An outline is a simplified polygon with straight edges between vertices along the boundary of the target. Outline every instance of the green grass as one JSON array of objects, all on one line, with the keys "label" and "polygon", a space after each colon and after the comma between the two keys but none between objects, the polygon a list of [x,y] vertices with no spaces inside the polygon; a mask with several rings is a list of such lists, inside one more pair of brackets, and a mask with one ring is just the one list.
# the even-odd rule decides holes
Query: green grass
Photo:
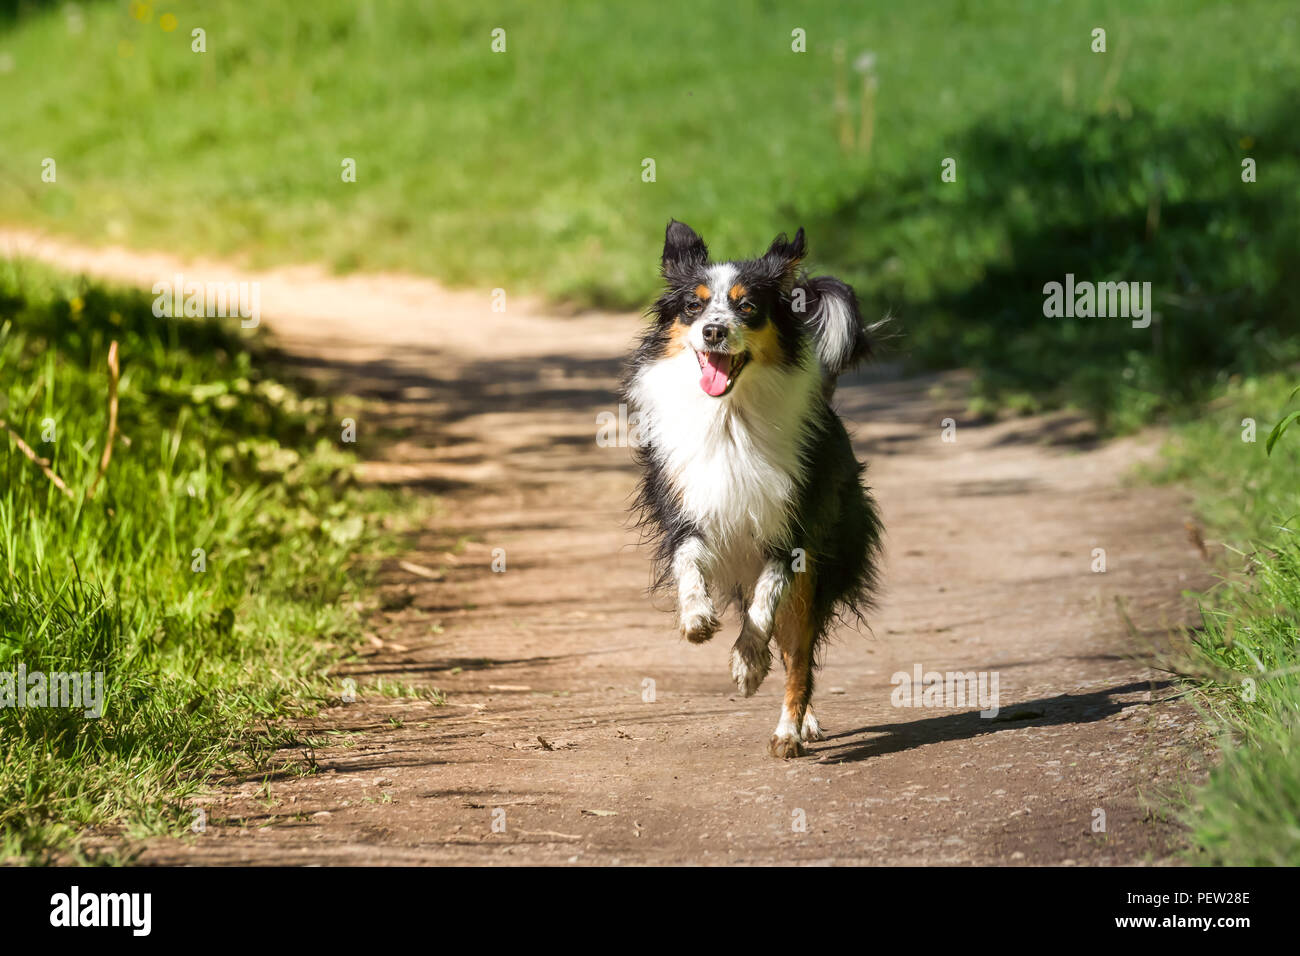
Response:
[{"label": "green grass", "polygon": [[[0,671],[103,673],[104,716],[88,719],[79,708],[0,708],[0,860],[42,861],[83,854],[78,845],[86,827],[107,835],[181,832],[192,822],[185,801],[215,772],[266,768],[294,732],[276,718],[308,710],[340,688],[324,674],[358,639],[361,589],[368,568],[392,535],[380,529],[384,515],[402,516],[404,503],[391,494],[360,490],[350,476],[355,455],[339,441],[341,411],[277,378],[273,358],[232,320],[188,321],[153,318],[150,296],[69,280],[29,266],[4,261],[0,267],[0,416],[68,484],[70,499],[0,430]],[[120,438],[97,494],[87,498],[107,435],[108,346],[120,342]]]},{"label": "green grass", "polygon": [[[1300,492],[1300,444],[1293,433],[1283,437],[1266,457],[1264,440],[1272,426],[1282,418],[1295,383],[1292,378],[1272,377],[1236,383],[1224,389],[1203,419],[1180,429],[1163,477],[1188,483],[1199,492],[1199,506],[1214,532],[1229,546],[1229,570],[1221,584],[1202,598],[1203,627],[1194,633],[1186,669],[1194,678],[1206,714],[1221,736],[1222,759],[1204,786],[1192,794],[1184,813],[1198,860],[1227,865],[1300,865],[1300,737]],[[1255,442],[1243,441],[1248,419],[1256,421]]]},{"label": "green grass", "polygon": [[[722,256],[754,254],[778,231],[808,227],[814,264],[856,284],[870,312],[898,314],[905,354],[924,366],[968,365],[979,371],[978,405],[1026,408],[1072,402],[1119,430],[1199,400],[1225,372],[1250,373],[1296,358],[1300,233],[1300,131],[1292,117],[1300,91],[1300,24],[1287,0],[1046,3],[1041,0],[961,0],[901,5],[574,1],[558,11],[529,0],[414,5],[330,0],[260,6],[217,0],[177,7],[178,28],[161,30],[162,5],[136,21],[123,3],[85,5],[83,31],[70,35],[64,11],[42,5],[0,27],[0,50],[14,66],[0,77],[0,218],[107,241],[273,261],[320,260],[342,269],[408,269],[480,288],[536,291],[576,304],[642,308],[652,295],[663,227],[670,216],[690,221]],[[1091,280],[1151,281],[1159,312],[1150,330],[1107,319],[1044,319],[1042,286],[1069,273]],[[862,78],[851,66],[862,51],[875,52],[875,117],[864,143]],[[1091,52],[1091,30],[1107,28],[1107,53]],[[58,183],[39,180],[44,157],[57,160]],[[192,28],[206,29],[207,53],[191,53]],[[1257,160],[1258,182],[1241,182],[1241,160]],[[943,158],[957,160],[957,182],[940,182]],[[491,30],[506,29],[507,52],[491,52]],[[357,160],[357,183],[341,181],[343,158]],[[793,29],[806,30],[807,53],[791,52]],[[642,159],[656,160],[656,182],[642,181]]]}]

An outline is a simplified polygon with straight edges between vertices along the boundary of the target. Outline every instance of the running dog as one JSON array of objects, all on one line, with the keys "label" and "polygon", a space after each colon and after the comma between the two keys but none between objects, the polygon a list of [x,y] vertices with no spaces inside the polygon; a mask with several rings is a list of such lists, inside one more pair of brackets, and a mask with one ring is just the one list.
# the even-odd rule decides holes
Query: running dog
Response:
[{"label": "running dog", "polygon": [[780,234],[763,255],[746,261],[712,262],[704,240],[686,224],[673,220],[667,226],[661,269],[666,288],[649,311],[652,321],[626,365],[622,395],[639,423],[635,454],[643,472],[637,501],[642,527],[655,544],[655,587],[675,589],[681,632],[692,644],[709,641],[720,627],[719,611],[734,604],[743,615],[742,629],[730,653],[731,675],[744,696],[753,695],[769,672],[773,637],[787,672],[783,708],[769,747],[774,757],[802,756],[804,743],[824,736],[810,706],[814,670],[831,627],[841,617],[861,619],[873,603],[883,530],[843,423],[829,403],[839,375],[871,355],[873,327],[864,325],[852,287],[831,277],[811,278],[799,270],[806,251],[802,227],[791,241]]}]

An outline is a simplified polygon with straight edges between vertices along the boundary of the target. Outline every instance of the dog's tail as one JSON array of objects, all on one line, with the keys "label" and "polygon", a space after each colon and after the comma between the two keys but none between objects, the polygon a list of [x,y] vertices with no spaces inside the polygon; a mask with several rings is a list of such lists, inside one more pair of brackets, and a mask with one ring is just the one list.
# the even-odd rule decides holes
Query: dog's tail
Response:
[{"label": "dog's tail", "polygon": [[815,341],[817,354],[828,385],[831,389],[839,375],[872,356],[875,351],[874,335],[885,322],[867,325],[862,318],[857,298],[852,287],[837,279],[823,276],[814,278],[805,277],[798,287],[803,289],[807,298],[805,305],[806,320]]}]

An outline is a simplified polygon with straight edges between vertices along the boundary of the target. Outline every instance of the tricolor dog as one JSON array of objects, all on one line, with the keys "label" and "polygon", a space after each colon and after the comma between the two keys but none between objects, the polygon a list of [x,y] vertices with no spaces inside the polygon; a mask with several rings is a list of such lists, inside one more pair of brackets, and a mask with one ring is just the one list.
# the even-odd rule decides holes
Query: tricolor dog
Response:
[{"label": "tricolor dog", "polygon": [[644,527],[655,541],[656,586],[675,590],[682,635],[694,644],[709,641],[720,627],[719,612],[734,604],[743,618],[730,658],[732,676],[743,694],[752,696],[769,672],[774,638],[786,671],[785,701],[769,748],[775,757],[799,757],[804,741],[821,739],[822,732],[810,706],[814,669],[830,628],[840,617],[860,618],[873,602],[882,527],[844,425],[829,403],[839,375],[868,356],[872,345],[852,288],[831,277],[810,278],[799,270],[806,251],[802,228],[790,242],[783,233],[760,258],[713,263],[702,238],[683,222],[668,223],[661,266],[666,288],[650,310],[652,322],[627,364],[623,384],[625,400],[639,419],[638,461],[643,470],[638,502]]}]

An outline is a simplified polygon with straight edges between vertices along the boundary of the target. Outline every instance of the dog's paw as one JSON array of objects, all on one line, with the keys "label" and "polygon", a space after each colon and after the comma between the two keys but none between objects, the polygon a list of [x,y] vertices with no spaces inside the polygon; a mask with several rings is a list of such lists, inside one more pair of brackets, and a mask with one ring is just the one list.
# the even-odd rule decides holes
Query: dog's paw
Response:
[{"label": "dog's paw", "polygon": [[681,631],[683,635],[689,642],[697,644],[706,642],[712,638],[720,627],[720,623],[712,608],[706,605],[701,605],[690,609],[683,610],[680,621]]},{"label": "dog's paw", "polygon": [[805,713],[800,736],[802,740],[806,742],[819,741],[825,739],[825,733],[810,708]]},{"label": "dog's paw", "polygon": [[732,648],[730,661],[732,677],[741,693],[746,697],[753,696],[769,672],[771,664],[771,654],[769,645],[762,637],[745,630]]},{"label": "dog's paw", "polygon": [[798,737],[773,734],[769,744],[769,751],[772,756],[783,759],[789,759],[803,756],[805,752]]}]

